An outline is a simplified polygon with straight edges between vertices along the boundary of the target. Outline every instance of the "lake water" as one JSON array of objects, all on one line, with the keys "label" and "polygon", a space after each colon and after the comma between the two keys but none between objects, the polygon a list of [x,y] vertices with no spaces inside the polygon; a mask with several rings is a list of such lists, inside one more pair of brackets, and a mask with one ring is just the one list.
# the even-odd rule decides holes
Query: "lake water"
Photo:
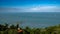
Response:
[{"label": "lake water", "polygon": [[25,13],[0,13],[0,24],[8,23],[9,24],[15,24],[19,23],[21,27],[29,26],[30,27],[46,27],[55,25],[60,24],[60,12],[29,12],[31,13],[27,12],[23,12]]}]

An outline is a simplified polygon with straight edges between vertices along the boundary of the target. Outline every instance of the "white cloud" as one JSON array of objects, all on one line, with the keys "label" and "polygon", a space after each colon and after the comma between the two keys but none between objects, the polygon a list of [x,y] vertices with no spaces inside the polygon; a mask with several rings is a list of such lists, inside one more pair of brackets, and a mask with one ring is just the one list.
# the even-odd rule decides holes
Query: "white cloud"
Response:
[{"label": "white cloud", "polygon": [[31,7],[25,8],[27,7],[23,8],[25,7],[14,7],[12,8],[13,7],[7,8],[0,8],[0,11],[4,11],[11,12],[60,12],[60,7],[56,6],[37,6],[35,7]]},{"label": "white cloud", "polygon": [[25,11],[30,12],[50,12],[55,11],[56,13],[55,9],[56,10],[60,9],[59,7],[53,6],[42,6],[40,7],[36,7],[30,8]]}]

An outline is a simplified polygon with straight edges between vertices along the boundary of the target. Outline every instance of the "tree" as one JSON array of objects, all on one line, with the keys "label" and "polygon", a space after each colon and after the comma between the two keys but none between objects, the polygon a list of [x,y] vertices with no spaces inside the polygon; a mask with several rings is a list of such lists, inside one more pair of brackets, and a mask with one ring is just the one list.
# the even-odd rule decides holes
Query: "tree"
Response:
[{"label": "tree", "polygon": [[13,24],[9,27],[12,29],[15,29],[15,26]]}]

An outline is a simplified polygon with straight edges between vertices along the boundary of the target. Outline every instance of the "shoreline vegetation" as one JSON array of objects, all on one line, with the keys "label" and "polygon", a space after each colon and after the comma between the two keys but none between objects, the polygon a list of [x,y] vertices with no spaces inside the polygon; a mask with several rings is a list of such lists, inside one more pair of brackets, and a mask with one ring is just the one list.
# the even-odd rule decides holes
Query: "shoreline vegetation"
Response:
[{"label": "shoreline vegetation", "polygon": [[[43,28],[32,28],[28,27],[22,28],[18,25],[20,24],[15,25],[13,24],[9,26],[6,22],[4,25],[0,24],[0,34],[17,34],[17,29],[18,27],[22,29],[22,30],[25,30],[30,33],[31,34],[60,34],[60,23],[59,25],[51,26]],[[23,31],[23,34],[27,34],[25,33],[27,32]]]}]

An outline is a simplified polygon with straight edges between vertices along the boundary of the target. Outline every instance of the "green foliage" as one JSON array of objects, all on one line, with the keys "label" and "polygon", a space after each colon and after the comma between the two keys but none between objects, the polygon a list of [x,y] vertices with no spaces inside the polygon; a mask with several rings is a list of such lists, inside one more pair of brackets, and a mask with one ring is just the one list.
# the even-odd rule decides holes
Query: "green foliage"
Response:
[{"label": "green foliage", "polygon": [[[29,28],[31,27],[22,28],[23,30],[23,34],[26,34],[28,32],[31,34],[60,34],[60,25],[55,25],[57,26],[52,26],[44,28],[40,29],[42,28]],[[0,23],[0,34],[17,34],[17,29],[19,26],[19,24],[16,25],[16,26],[12,24],[13,25],[9,26],[11,28],[8,28],[8,24],[5,23],[5,25],[1,25]],[[21,27],[20,26],[20,28],[21,28]]]},{"label": "green foliage", "polygon": [[10,26],[11,29],[15,29],[15,26],[13,25]]}]

